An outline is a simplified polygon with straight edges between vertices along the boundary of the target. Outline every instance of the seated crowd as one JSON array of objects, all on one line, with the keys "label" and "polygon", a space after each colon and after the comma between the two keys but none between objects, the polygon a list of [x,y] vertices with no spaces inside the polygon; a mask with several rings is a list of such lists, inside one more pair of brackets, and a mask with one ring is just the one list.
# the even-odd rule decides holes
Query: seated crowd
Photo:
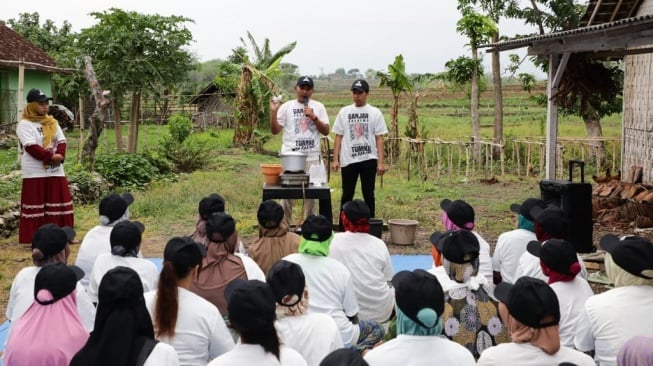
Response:
[{"label": "seated crowd", "polygon": [[13,280],[6,315],[11,325],[3,356],[4,366],[123,365],[132,366],[177,365],[264,365],[356,366],[415,365],[591,365],[610,366],[653,365],[653,243],[639,236],[619,237],[608,234],[599,243],[605,254],[606,275],[615,288],[595,295],[588,283],[586,270],[573,244],[567,240],[570,228],[564,212],[533,197],[509,207],[516,215],[516,229],[499,235],[493,254],[487,241],[474,229],[475,211],[464,199],[441,201],[443,231],[431,234],[433,265],[432,269],[395,272],[385,242],[369,233],[370,209],[362,199],[343,204],[340,221],[343,232],[333,234],[332,223],[324,216],[309,215],[302,224],[300,236],[289,229],[283,208],[274,201],[262,201],[256,213],[259,237],[251,243],[241,243],[235,218],[225,212],[225,199],[214,193],[200,200],[194,234],[172,238],[165,244],[161,271],[140,253],[144,225],[130,220],[129,205],[135,201],[131,194],[105,196],[99,203],[100,224],[89,231],[83,239],[74,265],[67,265],[74,230],[46,224],[38,229],[32,240],[32,265],[21,270]]}]

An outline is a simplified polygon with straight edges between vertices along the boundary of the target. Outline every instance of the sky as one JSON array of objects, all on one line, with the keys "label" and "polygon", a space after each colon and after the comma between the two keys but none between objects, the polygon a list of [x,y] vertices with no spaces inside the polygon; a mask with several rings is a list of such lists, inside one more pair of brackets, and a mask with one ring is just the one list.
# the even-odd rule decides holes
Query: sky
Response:
[{"label": "sky", "polygon": [[[348,1],[344,0],[314,1],[263,0],[157,0],[86,0],[26,1],[4,0],[0,2],[0,20],[17,19],[20,13],[38,12],[42,23],[48,18],[60,27],[66,19],[76,31],[93,26],[97,21],[88,13],[105,11],[112,7],[144,14],[177,15],[193,19],[187,26],[194,37],[189,49],[201,61],[226,58],[234,48],[242,45],[241,40],[249,30],[260,45],[268,37],[273,52],[296,40],[298,46],[282,61],[297,64],[300,74],[315,75],[334,72],[337,68],[367,70],[387,70],[387,65],[392,63],[396,55],[403,54],[408,73],[436,73],[444,70],[445,61],[469,54],[466,38],[458,34],[455,29],[460,15],[456,8],[457,0],[375,0]],[[500,21],[500,32],[506,36],[534,33],[535,29],[516,21]],[[545,76],[527,60],[518,72],[536,73],[539,79]],[[527,49],[502,52],[502,69],[508,64],[508,53],[516,53],[523,57]],[[490,55],[482,52],[486,72],[491,72]]]}]

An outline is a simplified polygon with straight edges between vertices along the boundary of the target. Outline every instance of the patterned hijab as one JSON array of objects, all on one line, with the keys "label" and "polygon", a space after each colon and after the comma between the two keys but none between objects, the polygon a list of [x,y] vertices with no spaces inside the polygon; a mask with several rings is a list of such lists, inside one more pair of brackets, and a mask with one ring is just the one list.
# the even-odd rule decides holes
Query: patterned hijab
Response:
[{"label": "patterned hijab", "polygon": [[445,297],[444,324],[444,334],[450,339],[462,345],[473,353],[475,358],[480,357],[481,352],[488,348],[498,344],[510,341],[507,330],[499,317],[497,303],[492,297],[490,288],[486,277],[478,273],[479,263],[478,258],[471,262],[460,264],[443,259],[443,266],[451,281],[451,282],[442,286],[446,289]]},{"label": "patterned hijab", "polygon": [[38,102],[31,102],[26,105],[21,118],[28,120],[32,122],[36,122],[41,124],[43,131],[43,145],[42,147],[46,149],[54,147],[54,140],[57,130],[58,123],[56,119],[50,115],[40,115],[39,110],[40,106]]}]

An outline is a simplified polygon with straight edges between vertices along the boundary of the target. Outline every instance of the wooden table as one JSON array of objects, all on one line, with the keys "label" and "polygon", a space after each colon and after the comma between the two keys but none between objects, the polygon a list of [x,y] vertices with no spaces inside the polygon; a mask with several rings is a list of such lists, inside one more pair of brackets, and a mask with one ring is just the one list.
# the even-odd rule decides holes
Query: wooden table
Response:
[{"label": "wooden table", "polygon": [[310,184],[304,187],[285,187],[278,185],[270,185],[264,184],[262,198],[263,201],[271,199],[317,199],[319,204],[319,214],[324,216],[331,222],[333,222],[332,213],[331,197],[330,193],[331,191],[330,187],[326,185],[320,186],[314,186]]}]

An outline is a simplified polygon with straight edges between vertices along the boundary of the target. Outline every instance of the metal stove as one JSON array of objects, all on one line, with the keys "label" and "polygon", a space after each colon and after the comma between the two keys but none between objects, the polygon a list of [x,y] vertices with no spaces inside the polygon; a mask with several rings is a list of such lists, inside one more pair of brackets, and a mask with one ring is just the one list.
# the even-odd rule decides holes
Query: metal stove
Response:
[{"label": "metal stove", "polygon": [[308,186],[309,182],[309,175],[303,171],[296,172],[294,171],[285,171],[280,174],[280,178],[281,186],[286,187],[297,187]]}]

